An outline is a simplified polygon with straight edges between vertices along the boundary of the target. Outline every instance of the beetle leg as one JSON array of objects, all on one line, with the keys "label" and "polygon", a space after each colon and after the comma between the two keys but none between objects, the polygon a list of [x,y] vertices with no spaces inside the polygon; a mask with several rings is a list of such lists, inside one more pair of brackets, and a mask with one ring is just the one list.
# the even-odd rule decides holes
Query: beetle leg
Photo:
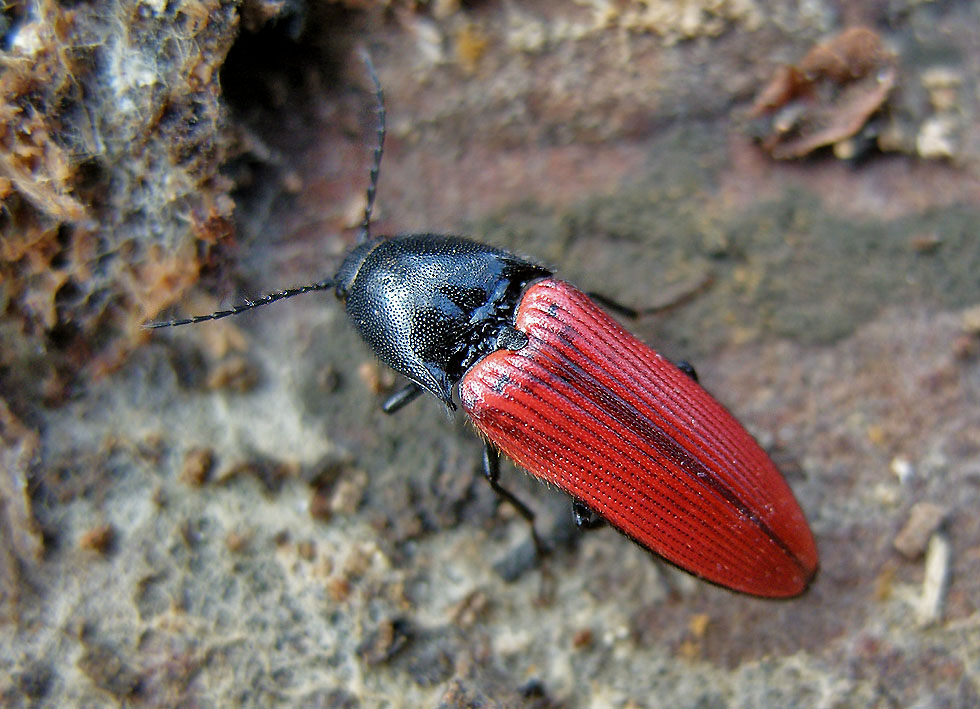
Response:
[{"label": "beetle leg", "polygon": [[[651,309],[648,311],[642,311],[622,304],[604,295],[597,293],[591,292],[587,294],[591,299],[608,309],[624,317],[631,319],[635,319],[648,312],[654,312],[659,309]],[[680,370],[696,382],[700,382],[698,376],[693,366],[688,361],[680,360],[674,363]]]},{"label": "beetle leg", "polygon": [[697,282],[691,284],[660,304],[642,308],[636,308],[622,304],[611,298],[600,293],[592,292],[587,292],[588,296],[597,303],[619,315],[631,319],[636,319],[642,316],[664,314],[687,303],[692,301],[710,288],[714,282],[713,274],[708,273]]},{"label": "beetle leg", "polygon": [[382,410],[387,414],[393,414],[416,399],[423,393],[423,389],[417,384],[413,382],[408,384],[391,395],[386,399],[382,405]]},{"label": "beetle leg", "polygon": [[600,514],[588,506],[586,503],[579,499],[573,497],[571,506],[574,521],[577,527],[582,530],[589,530],[604,526],[606,521]]},{"label": "beetle leg", "polygon": [[535,516],[532,510],[517,498],[514,494],[499,485],[499,451],[489,441],[485,441],[483,457],[483,468],[485,477],[496,494],[511,504],[528,523],[530,527],[532,539],[536,551],[540,557],[545,554],[545,549],[537,534],[534,522]]},{"label": "beetle leg", "polygon": [[586,293],[590,298],[604,307],[624,317],[631,319],[637,319],[643,312],[633,307],[624,305],[613,299],[600,293],[592,292]]},{"label": "beetle leg", "polygon": [[699,379],[695,368],[688,361],[680,360],[675,362],[675,366],[694,381],[699,383]]}]

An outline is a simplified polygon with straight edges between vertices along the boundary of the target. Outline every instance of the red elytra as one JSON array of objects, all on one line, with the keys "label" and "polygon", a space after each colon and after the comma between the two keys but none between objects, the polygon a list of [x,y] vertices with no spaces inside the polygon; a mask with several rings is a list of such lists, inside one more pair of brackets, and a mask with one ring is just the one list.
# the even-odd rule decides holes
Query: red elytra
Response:
[{"label": "red elytra", "polygon": [[516,351],[503,349],[486,356],[465,374],[459,389],[463,407],[483,435],[531,473],[573,495],[637,543],[703,579],[744,593],[766,597],[789,597],[802,593],[815,573],[818,561],[816,545],[799,505],[776,466],[743,426],[698,384],[668,360],[630,334],[582,292],[560,280],[548,278],[528,287],[520,303],[514,327],[528,336],[528,346]]}]

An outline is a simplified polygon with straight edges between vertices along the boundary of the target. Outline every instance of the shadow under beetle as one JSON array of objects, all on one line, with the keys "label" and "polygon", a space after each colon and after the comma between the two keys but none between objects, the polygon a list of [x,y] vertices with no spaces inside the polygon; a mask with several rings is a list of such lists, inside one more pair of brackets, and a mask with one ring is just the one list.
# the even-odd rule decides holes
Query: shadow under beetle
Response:
[{"label": "shadow under beetle", "polygon": [[631,311],[598,296],[590,296],[554,277],[549,268],[501,249],[452,235],[422,234],[371,237],[370,226],[386,131],[383,92],[370,58],[365,57],[378,102],[378,135],[357,246],[347,255],[334,278],[273,293],[212,314],[149,324],[150,329],[219,319],[303,293],[332,289],[345,306],[350,321],[383,362],[410,381],[382,405],[391,414],[427,391],[455,411],[454,387],[461,405],[485,439],[483,469],[493,489],[528,519],[538,548],[531,509],[499,485],[499,450],[531,473],[572,495],[574,520],[585,529],[607,522],[643,547],[707,581],[745,593],[768,597],[789,597],[803,592],[816,572],[818,561],[814,539],[795,497],[769,457],[735,418],[700,386],[689,364],[674,364],[627,332],[595,302],[631,315]]}]

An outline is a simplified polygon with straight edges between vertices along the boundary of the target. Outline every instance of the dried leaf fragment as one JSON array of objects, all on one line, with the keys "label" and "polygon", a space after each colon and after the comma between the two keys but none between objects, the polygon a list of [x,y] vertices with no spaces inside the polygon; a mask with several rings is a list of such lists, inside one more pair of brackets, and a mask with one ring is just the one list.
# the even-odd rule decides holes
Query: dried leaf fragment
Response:
[{"label": "dried leaf fragment", "polygon": [[[782,66],[759,94],[750,112],[752,118],[765,117],[769,120],[760,144],[776,159],[800,158],[822,147],[837,145],[858,135],[874,115],[883,106],[896,82],[897,74],[895,56],[885,45],[878,34],[868,28],[854,27],[845,30],[829,40],[812,48],[797,66]],[[847,149],[838,154],[851,154]]]}]

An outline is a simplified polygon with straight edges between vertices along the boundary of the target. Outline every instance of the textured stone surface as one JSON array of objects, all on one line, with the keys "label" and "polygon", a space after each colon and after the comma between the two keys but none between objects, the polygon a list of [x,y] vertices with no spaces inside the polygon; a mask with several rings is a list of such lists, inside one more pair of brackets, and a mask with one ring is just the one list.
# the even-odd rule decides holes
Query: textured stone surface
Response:
[{"label": "textured stone surface", "polygon": [[[3,399],[0,505],[0,704],[9,705],[469,706],[976,706],[980,592],[980,369],[975,312],[980,303],[977,77],[979,11],[969,3],[766,3],[688,3],[684,16],[670,14],[671,3],[432,3],[425,13],[407,4],[312,7],[255,2],[244,5],[113,4],[159,28],[178,28],[175,11],[197,18],[168,54],[205,67],[217,152],[142,163],[122,157],[165,154],[168,121],[127,143],[101,164],[95,189],[40,179],[54,196],[45,209],[28,182],[1,178],[3,247],[0,394]],[[667,568],[611,530],[569,534],[567,500],[505,465],[505,481],[538,511],[543,534],[561,543],[550,559],[526,570],[527,528],[478,478],[479,446],[469,426],[422,399],[394,418],[380,414],[379,400],[396,382],[376,366],[329,295],[309,295],[222,323],[144,335],[126,328],[182,293],[181,312],[205,312],[247,296],[328,276],[354,236],[373,142],[372,96],[353,47],[369,45],[388,96],[390,130],[375,233],[427,230],[465,233],[545,259],[580,286],[632,304],[658,304],[711,275],[713,287],[668,314],[629,325],[668,356],[693,360],[703,381],[773,453],[811,521],[821,554],[822,571],[805,597],[777,603],[737,596]],[[890,117],[894,152],[842,162],[828,152],[776,164],[754,144],[745,115],[773,72],[847,25],[874,26],[899,59]],[[925,502],[943,509],[947,583],[923,585],[926,560],[899,555],[893,543],[914,508]],[[130,270],[86,270],[133,220],[137,256]],[[234,229],[220,237],[186,215],[209,203]],[[153,299],[136,299],[134,287],[168,263],[184,276],[159,280]],[[58,115],[78,132],[105,99],[83,90],[95,107]],[[5,57],[28,14],[4,9]],[[134,174],[144,174],[146,193],[127,213],[124,198]],[[133,46],[160,57],[157,34],[98,46]],[[51,296],[68,276],[89,299]],[[88,6],[61,9],[43,4],[15,6],[85,17]],[[22,240],[25,222],[47,237]],[[159,94],[133,93],[150,110]],[[187,190],[175,202],[161,185]]]}]

